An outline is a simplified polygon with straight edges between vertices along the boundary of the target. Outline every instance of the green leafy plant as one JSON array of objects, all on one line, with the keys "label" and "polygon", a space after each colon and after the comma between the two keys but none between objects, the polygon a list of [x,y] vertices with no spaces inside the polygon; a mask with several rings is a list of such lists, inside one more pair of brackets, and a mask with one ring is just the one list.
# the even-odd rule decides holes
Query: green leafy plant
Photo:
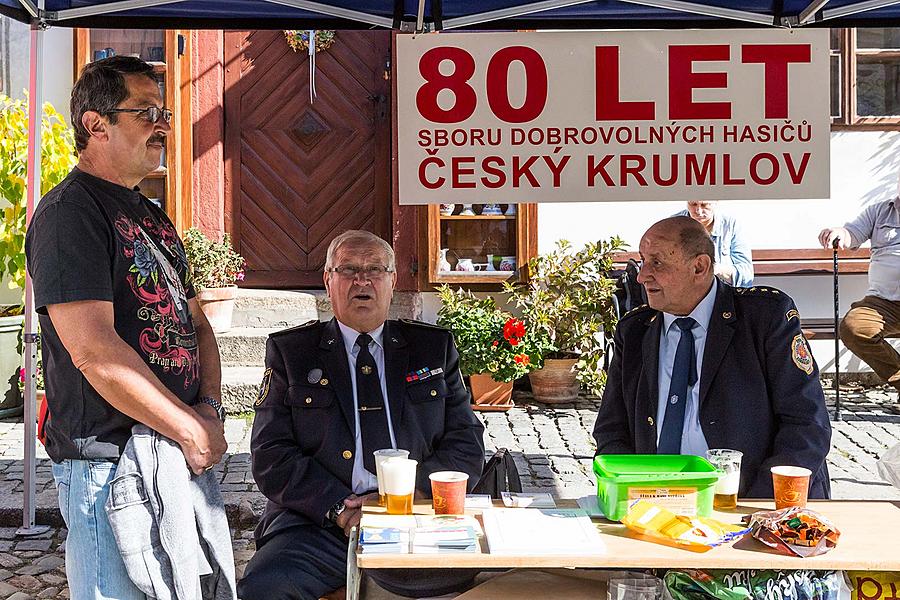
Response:
[{"label": "green leafy plant", "polygon": [[523,376],[542,365],[544,353],[550,350],[549,340],[540,330],[530,331],[523,322],[497,307],[493,297],[479,298],[469,291],[452,289],[447,284],[438,288],[442,304],[438,312],[438,324],[449,329],[453,334],[460,356],[460,368],[465,375],[490,374],[495,381],[508,382]]},{"label": "green leafy plant", "polygon": [[232,245],[230,237],[226,232],[220,242],[212,240],[196,227],[186,230],[183,241],[188,262],[191,268],[192,281],[196,289],[226,287],[244,279],[244,268],[245,262],[242,256],[235,251]]},{"label": "green leafy plant", "polygon": [[[24,288],[25,278],[24,240],[25,236],[28,133],[28,100],[13,100],[4,95],[0,95],[0,194],[5,202],[0,202],[2,213],[0,220],[0,279],[9,275],[11,288]],[[41,123],[42,146],[41,151],[41,194],[43,195],[65,178],[78,161],[74,153],[74,134],[51,104],[44,102]]]},{"label": "green leafy plant", "polygon": [[613,265],[613,256],[626,246],[617,236],[608,240],[589,243],[575,253],[567,240],[560,240],[552,252],[534,257],[527,265],[529,281],[521,284],[504,283],[504,290],[510,294],[510,301],[520,309],[524,320],[533,330],[542,331],[549,339],[554,351],[545,358],[577,358],[576,376],[583,388],[596,395],[601,394],[606,378],[602,365],[604,352],[605,336],[614,330],[617,321],[612,298],[617,282],[607,276]]}]

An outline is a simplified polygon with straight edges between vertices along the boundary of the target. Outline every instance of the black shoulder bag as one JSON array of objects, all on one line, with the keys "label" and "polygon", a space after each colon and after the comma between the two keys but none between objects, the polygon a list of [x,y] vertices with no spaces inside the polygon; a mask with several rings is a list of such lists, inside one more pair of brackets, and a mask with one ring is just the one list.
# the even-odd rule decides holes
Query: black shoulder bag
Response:
[{"label": "black shoulder bag", "polygon": [[495,499],[501,499],[501,491],[522,493],[522,485],[516,465],[511,453],[505,448],[499,448],[486,464],[481,477],[475,487],[472,493],[481,494],[488,494]]}]

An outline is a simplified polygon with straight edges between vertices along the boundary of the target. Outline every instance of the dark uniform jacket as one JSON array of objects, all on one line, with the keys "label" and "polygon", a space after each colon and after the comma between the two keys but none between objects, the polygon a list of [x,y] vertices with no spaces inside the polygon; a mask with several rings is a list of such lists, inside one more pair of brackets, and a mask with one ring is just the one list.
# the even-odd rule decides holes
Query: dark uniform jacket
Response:
[{"label": "dark uniform jacket", "polygon": [[[252,471],[259,489],[269,500],[263,517],[256,531],[258,538],[297,524],[326,524],[326,513],[334,504],[350,495],[355,447],[354,405],[348,358],[336,319],[326,323],[316,322],[272,334],[267,343],[264,378],[259,391],[251,441]],[[459,357],[449,331],[426,323],[387,320],[383,333],[386,384],[396,447],[409,450],[411,459],[417,460],[417,490],[431,497],[429,474],[443,469],[469,473],[469,490],[477,483],[484,463],[483,427],[470,408],[470,396],[463,383],[459,369]],[[417,381],[410,375],[425,368],[443,371]]]},{"label": "dark uniform jacket", "polygon": [[[720,281],[706,340],[699,382],[700,423],[709,448],[729,448],[743,451],[740,496],[750,498],[773,498],[773,490],[770,467],[777,465],[803,466],[811,470],[810,498],[830,498],[830,483],[825,459],[830,447],[831,429],[817,367],[801,332],[799,315],[791,298],[778,290],[764,287],[734,288]],[[624,315],[616,329],[614,354],[593,434],[599,454],[657,453],[658,357],[662,320],[660,312],[644,306]]]}]

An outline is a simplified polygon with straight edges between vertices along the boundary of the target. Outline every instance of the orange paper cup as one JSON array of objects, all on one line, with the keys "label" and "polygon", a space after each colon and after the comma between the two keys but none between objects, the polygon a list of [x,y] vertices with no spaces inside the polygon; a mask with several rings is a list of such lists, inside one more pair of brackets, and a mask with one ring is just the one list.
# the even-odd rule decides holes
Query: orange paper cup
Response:
[{"label": "orange paper cup", "polygon": [[810,470],[802,467],[792,466],[776,466],[771,468],[773,482],[775,505],[776,509],[798,506],[806,506],[808,495],[809,482],[811,474]]},{"label": "orange paper cup", "polygon": [[433,472],[429,477],[431,481],[434,514],[464,514],[465,500],[468,475],[462,472],[450,471]]}]

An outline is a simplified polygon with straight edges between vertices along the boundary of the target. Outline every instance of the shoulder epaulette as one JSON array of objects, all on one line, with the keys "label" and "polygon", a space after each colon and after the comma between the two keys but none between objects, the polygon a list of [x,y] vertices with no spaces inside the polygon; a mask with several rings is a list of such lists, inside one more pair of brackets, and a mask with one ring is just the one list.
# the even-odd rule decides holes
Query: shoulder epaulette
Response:
[{"label": "shoulder epaulette", "polygon": [[409,325],[416,326],[443,331],[448,331],[446,328],[439,325],[427,322],[411,319],[407,319],[403,318],[399,320],[400,322]]},{"label": "shoulder epaulette", "polygon": [[636,307],[627,312],[618,319],[621,321],[632,316],[640,313],[645,311],[650,308],[648,304],[643,304]]},{"label": "shoulder epaulette", "polygon": [[314,327],[315,326],[321,324],[321,322],[317,320],[312,320],[296,326],[275,332],[271,333],[270,337],[280,336],[291,333]]},{"label": "shoulder epaulette", "polygon": [[734,288],[735,293],[739,295],[776,298],[780,299],[787,296],[782,291],[772,287],[766,286],[754,286],[747,288]]}]

